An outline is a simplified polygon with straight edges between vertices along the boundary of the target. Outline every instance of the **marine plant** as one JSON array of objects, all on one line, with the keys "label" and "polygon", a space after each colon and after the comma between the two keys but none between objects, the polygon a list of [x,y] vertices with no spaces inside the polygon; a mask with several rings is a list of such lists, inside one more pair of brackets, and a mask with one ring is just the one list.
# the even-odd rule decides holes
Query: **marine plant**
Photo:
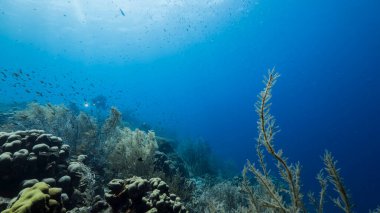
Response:
[{"label": "marine plant", "polygon": [[[277,134],[278,130],[274,116],[270,112],[272,93],[272,89],[280,75],[273,69],[268,72],[268,76],[264,80],[265,87],[260,93],[255,108],[259,118],[257,123],[258,135],[256,147],[256,151],[258,159],[258,166],[248,161],[243,170],[243,177],[242,188],[247,194],[251,212],[279,212],[283,213],[304,212],[308,212],[304,200],[301,188],[301,168],[300,163],[289,163],[282,150],[275,147],[274,142],[275,135]],[[328,183],[332,184],[334,189],[337,194],[337,198],[332,198],[333,204],[346,213],[353,212],[351,200],[343,183],[339,168],[337,168],[337,162],[330,152],[326,151],[323,157],[323,161],[325,166],[317,176],[321,189],[318,199],[313,194],[309,193],[310,202],[314,204],[316,213],[323,213],[327,187]],[[268,155],[273,159],[281,180],[283,184],[278,184],[275,180],[276,176],[270,173],[265,157]],[[252,174],[258,184],[253,186],[250,182],[248,176],[248,171]],[[266,149],[266,154],[262,150]]]}]

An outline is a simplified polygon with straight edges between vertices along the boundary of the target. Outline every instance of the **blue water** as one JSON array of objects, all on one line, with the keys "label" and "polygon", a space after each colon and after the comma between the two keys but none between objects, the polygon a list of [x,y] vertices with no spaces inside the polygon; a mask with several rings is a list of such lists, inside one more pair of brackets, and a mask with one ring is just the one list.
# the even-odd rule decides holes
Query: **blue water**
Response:
[{"label": "blue water", "polygon": [[[164,129],[180,138],[204,138],[224,160],[233,160],[240,171],[247,159],[255,159],[256,116],[253,107],[262,85],[262,78],[269,68],[275,68],[282,75],[273,91],[273,112],[281,129],[276,141],[276,146],[281,147],[292,162],[300,161],[303,166],[303,182],[306,190],[318,190],[314,175],[323,167],[320,157],[326,149],[331,150],[339,162],[345,182],[353,197],[357,212],[366,212],[380,204],[380,168],[377,157],[380,150],[380,14],[380,1],[373,0],[361,1],[258,0],[160,1],[113,1],[109,2],[72,0],[59,2],[20,0],[2,0],[0,4],[0,67],[10,73],[19,69],[54,85],[50,92],[37,81],[30,81],[24,84],[33,90],[44,91],[44,98],[25,92],[24,88],[11,86],[16,82],[7,81],[0,84],[0,102],[37,100],[42,103],[67,103],[72,101],[80,105],[99,94],[107,96],[109,105],[130,109],[140,119],[150,124],[157,129]],[[80,93],[76,95],[71,86]]]}]

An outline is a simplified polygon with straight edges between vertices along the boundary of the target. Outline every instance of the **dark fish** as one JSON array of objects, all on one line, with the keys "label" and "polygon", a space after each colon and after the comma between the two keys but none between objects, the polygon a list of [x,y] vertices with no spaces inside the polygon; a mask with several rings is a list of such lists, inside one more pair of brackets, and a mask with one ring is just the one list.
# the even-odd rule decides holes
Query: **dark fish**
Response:
[{"label": "dark fish", "polygon": [[24,90],[28,93],[31,93],[31,91],[27,89]]},{"label": "dark fish", "polygon": [[143,160],[140,156],[137,160],[141,162],[143,161]]},{"label": "dark fish", "polygon": [[22,114],[21,116],[20,114],[20,118],[24,120],[26,120],[28,117],[28,115],[26,115]]},{"label": "dark fish", "polygon": [[13,75],[14,77],[18,78],[20,75],[16,72],[14,72]]},{"label": "dark fish", "polygon": [[41,80],[40,79],[40,83],[44,84],[45,82]]},{"label": "dark fish", "polygon": [[123,16],[125,16],[125,15],[124,11],[120,8],[120,11]]},{"label": "dark fish", "polygon": [[1,72],[5,79],[7,76],[4,72],[3,72]]},{"label": "dark fish", "polygon": [[42,93],[37,91],[36,93],[35,91],[36,94],[42,97],[43,97],[43,94]]}]

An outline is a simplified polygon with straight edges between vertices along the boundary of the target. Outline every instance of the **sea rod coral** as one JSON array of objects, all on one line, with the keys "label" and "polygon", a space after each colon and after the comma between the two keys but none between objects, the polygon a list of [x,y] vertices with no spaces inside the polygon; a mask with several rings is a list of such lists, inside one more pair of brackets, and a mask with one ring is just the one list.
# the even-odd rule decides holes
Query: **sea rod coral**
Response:
[{"label": "sea rod coral", "polygon": [[[278,131],[275,120],[270,111],[272,93],[271,92],[279,76],[273,69],[268,72],[268,75],[264,82],[266,86],[259,95],[259,99],[256,104],[256,111],[258,115],[258,135],[256,149],[258,160],[258,166],[248,161],[243,171],[243,176],[242,189],[246,192],[250,206],[250,212],[279,212],[283,213],[304,212],[309,212],[304,202],[304,196],[301,189],[301,168],[300,163],[293,164],[288,162],[281,149],[274,148],[274,137]],[[315,198],[314,193],[309,193],[309,198],[314,207],[315,212],[323,213],[328,182],[332,185],[337,194],[337,198],[331,198],[332,202],[341,210],[346,213],[353,212],[353,206],[348,193],[336,164],[338,164],[330,152],[326,151],[323,157],[325,168],[317,175],[317,179],[321,187],[318,198]],[[273,158],[281,180],[282,184],[278,184],[275,176],[270,173],[265,157],[267,155]],[[248,171],[252,174],[258,184],[253,186],[249,180]]]}]

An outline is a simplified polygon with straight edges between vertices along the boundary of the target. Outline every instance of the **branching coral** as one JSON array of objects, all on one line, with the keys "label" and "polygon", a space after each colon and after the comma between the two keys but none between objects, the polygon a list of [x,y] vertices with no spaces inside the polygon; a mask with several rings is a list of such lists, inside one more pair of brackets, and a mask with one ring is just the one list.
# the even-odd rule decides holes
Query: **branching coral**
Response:
[{"label": "branching coral", "polygon": [[193,198],[188,204],[188,208],[195,212],[204,212],[208,213],[223,212],[235,213],[242,212],[246,212],[247,202],[245,198],[245,194],[241,191],[241,187],[234,183],[230,181],[221,181],[223,182],[209,184],[205,183],[205,180],[197,179],[196,181],[198,186]]},{"label": "branching coral", "polygon": [[335,205],[347,213],[351,213],[352,211],[352,205],[351,205],[349,197],[343,183],[342,179],[340,175],[340,169],[336,168],[337,161],[334,158],[330,152],[326,151],[324,155],[323,160],[325,165],[325,169],[328,173],[329,175],[328,179],[330,183],[334,186],[335,191],[339,194],[339,197],[332,199]]},{"label": "branching coral", "polygon": [[[255,165],[248,162],[246,170],[247,169],[253,173],[256,179],[266,191],[271,199],[270,202],[259,198],[259,202],[266,207],[282,212],[297,212],[304,211],[304,208],[302,200],[303,195],[300,191],[300,168],[299,164],[288,164],[282,154],[282,150],[276,150],[273,143],[274,137],[277,133],[277,129],[274,117],[270,113],[271,90],[279,76],[273,69],[268,74],[268,78],[266,78],[264,82],[266,86],[259,96],[259,100],[256,104],[256,111],[259,115],[258,128],[259,135],[257,141],[259,143],[257,150],[262,170],[258,169]],[[268,175],[262,152],[259,146],[264,146],[269,154],[277,161],[277,167],[281,177],[287,184],[288,188],[285,190],[290,197],[291,202],[290,205],[286,205],[283,197],[276,188],[275,185]]]},{"label": "branching coral", "polygon": [[[303,195],[301,192],[301,183],[300,179],[301,167],[299,163],[293,164],[289,164],[281,149],[276,149],[274,145],[274,137],[278,131],[275,120],[270,112],[272,92],[271,91],[279,76],[273,69],[269,71],[268,76],[264,81],[265,87],[260,93],[258,102],[256,104],[256,111],[259,117],[258,122],[258,136],[256,150],[260,167],[258,167],[248,161],[243,171],[243,179],[242,188],[246,193],[250,206],[251,212],[280,212],[284,213],[303,212],[307,212],[303,200]],[[315,211],[319,213],[323,213],[328,181],[332,184],[339,197],[332,199],[335,205],[345,212],[348,213],[352,212],[352,205],[344,185],[338,168],[336,168],[336,162],[330,152],[326,152],[323,159],[328,176],[326,180],[322,171],[316,176],[321,188],[318,199],[311,193],[309,193],[309,198],[311,202],[315,207]],[[264,158],[265,154],[262,150],[263,146],[267,152],[275,161],[279,174],[285,185],[279,186],[274,182],[274,178],[269,172]],[[256,186],[252,187],[248,177],[248,170],[253,175],[257,182]]]},{"label": "branching coral", "polygon": [[157,148],[157,143],[155,139],[155,134],[151,131],[147,133],[137,129],[133,131],[127,127],[123,128],[117,127],[114,133],[109,137],[105,143],[106,148],[108,161],[110,162],[109,167],[111,171],[121,177],[128,177],[132,175],[138,175],[143,177],[147,177],[151,175],[154,171],[154,154]]},{"label": "branching coral", "polygon": [[314,207],[317,213],[322,213],[324,209],[325,197],[328,183],[326,178],[325,178],[323,174],[323,170],[321,170],[318,174],[316,178],[318,181],[320,185],[321,189],[319,193],[319,198],[318,202],[317,200],[312,192],[308,193],[308,196],[311,203]]}]

